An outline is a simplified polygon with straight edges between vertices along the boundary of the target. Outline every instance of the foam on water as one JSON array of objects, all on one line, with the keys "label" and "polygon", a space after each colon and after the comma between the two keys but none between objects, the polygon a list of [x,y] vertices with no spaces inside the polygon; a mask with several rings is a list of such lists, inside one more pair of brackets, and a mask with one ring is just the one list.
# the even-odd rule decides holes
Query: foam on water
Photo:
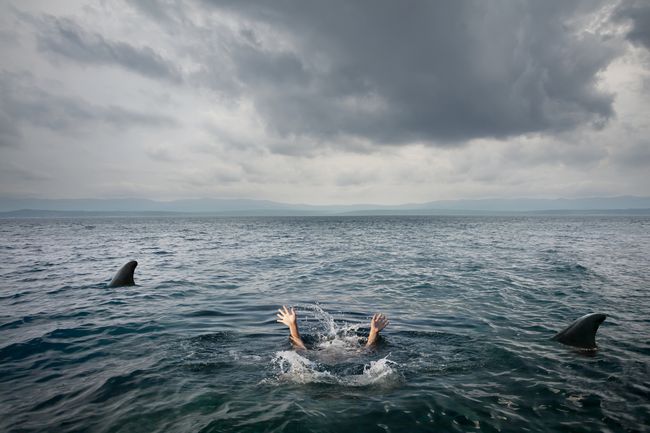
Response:
[{"label": "foam on water", "polygon": [[333,370],[328,370],[328,366],[309,359],[293,350],[277,352],[271,363],[279,370],[277,377],[279,382],[291,382],[301,384],[307,384],[316,383],[355,387],[377,385],[388,385],[398,383],[401,377],[397,369],[398,363],[389,360],[387,356],[376,361],[371,361],[363,366],[363,372],[359,374],[344,374],[338,373]]},{"label": "foam on water", "polygon": [[[302,305],[300,309],[313,312],[315,321],[307,328],[316,331],[313,350],[301,351],[287,350],[277,352],[272,360],[272,364],[279,380],[302,384],[313,383],[334,384],[344,386],[356,386],[385,385],[398,382],[401,376],[397,368],[399,364],[388,359],[389,354],[382,358],[363,363],[363,359],[374,353],[364,348],[365,338],[360,337],[356,334],[362,324],[337,323],[332,316],[317,305]],[[361,374],[350,374],[349,370],[360,370],[362,365],[362,370]]]}]

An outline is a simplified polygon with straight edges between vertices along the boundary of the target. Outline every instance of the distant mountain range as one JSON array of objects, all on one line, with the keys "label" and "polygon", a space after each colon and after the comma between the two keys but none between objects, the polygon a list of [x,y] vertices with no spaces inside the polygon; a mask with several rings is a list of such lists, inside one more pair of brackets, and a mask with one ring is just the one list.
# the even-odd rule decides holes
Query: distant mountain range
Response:
[{"label": "distant mountain range", "polygon": [[650,197],[627,196],[568,199],[489,199],[467,200],[446,200],[398,205],[361,204],[357,205],[315,205],[282,203],[265,200],[237,199],[191,199],[167,201],[158,201],[143,199],[27,199],[0,198],[0,217],[30,217],[135,215],[161,215],[197,214],[231,216],[331,215],[454,215],[528,213],[561,214],[650,214]]}]

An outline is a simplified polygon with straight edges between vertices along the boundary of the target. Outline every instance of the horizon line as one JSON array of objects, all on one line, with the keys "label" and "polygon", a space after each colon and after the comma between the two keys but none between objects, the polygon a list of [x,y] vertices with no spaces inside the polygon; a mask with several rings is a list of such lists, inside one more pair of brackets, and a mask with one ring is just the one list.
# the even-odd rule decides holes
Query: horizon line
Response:
[{"label": "horizon line", "polygon": [[208,197],[204,196],[167,199],[132,196],[110,197],[87,197],[63,198],[59,197],[53,198],[42,197],[8,196],[0,195],[0,200],[22,200],[73,201],[93,200],[102,201],[138,200],[162,203],[169,203],[181,201],[219,200],[223,201],[230,200],[269,202],[281,204],[295,205],[320,206],[353,206],[357,205],[370,206],[397,206],[418,205],[439,202],[477,201],[500,200],[578,200],[601,199],[633,198],[638,199],[650,199],[650,195],[622,194],[615,195],[604,195],[600,196],[596,195],[578,196],[546,196],[542,197],[526,196],[515,196],[511,197],[493,196],[488,196],[477,198],[450,198],[428,199],[421,201],[416,201],[393,203],[365,202],[357,202],[343,203],[339,202],[323,203],[314,203],[285,201],[281,199],[257,198],[252,198],[239,196],[235,197]]}]

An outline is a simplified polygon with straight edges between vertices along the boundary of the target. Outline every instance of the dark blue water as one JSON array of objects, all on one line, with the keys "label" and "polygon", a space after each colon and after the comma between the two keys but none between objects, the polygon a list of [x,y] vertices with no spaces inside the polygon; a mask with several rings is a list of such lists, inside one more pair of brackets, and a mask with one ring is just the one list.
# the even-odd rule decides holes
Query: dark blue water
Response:
[{"label": "dark blue water", "polygon": [[[99,432],[324,432],[513,431],[650,431],[650,217],[410,217],[314,218],[155,218],[0,220],[0,431]],[[596,311],[609,314],[596,337],[600,348],[596,353],[579,352],[548,339],[580,315]],[[280,304],[296,305],[303,334],[313,350],[302,354],[292,350],[286,329],[274,320]],[[361,350],[372,312],[385,312],[392,321],[375,352]],[[116,270],[130,259],[139,260],[135,287],[110,288],[106,285]]]}]

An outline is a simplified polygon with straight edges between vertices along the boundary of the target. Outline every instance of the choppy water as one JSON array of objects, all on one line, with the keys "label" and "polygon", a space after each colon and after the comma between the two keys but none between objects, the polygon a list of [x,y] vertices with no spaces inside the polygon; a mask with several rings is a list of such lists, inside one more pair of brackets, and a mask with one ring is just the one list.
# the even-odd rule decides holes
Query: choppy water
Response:
[{"label": "choppy water", "polygon": [[[313,218],[140,218],[28,220],[0,220],[0,431],[99,432],[247,432],[280,431],[356,432],[479,431],[650,431],[650,217],[409,217]],[[609,314],[598,334],[599,352],[586,354],[548,340],[554,333],[578,317],[593,310]],[[297,306],[301,329],[312,350],[303,354],[292,351],[286,328],[275,322],[275,311],[283,303]],[[384,311],[392,321],[376,351],[361,351],[371,313]],[[118,268],[131,258],[139,261],[135,287],[109,288],[105,286]]]}]

